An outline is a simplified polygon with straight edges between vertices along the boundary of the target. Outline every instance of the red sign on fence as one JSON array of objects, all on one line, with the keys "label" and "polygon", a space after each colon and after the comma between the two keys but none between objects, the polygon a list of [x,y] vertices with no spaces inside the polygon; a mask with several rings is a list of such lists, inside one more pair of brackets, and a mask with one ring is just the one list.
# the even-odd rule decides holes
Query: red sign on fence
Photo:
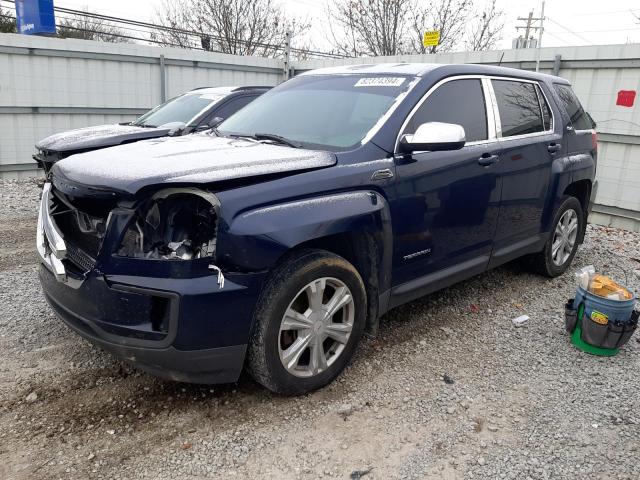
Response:
[{"label": "red sign on fence", "polygon": [[632,90],[619,90],[617,98],[616,105],[627,107],[633,107],[636,95],[636,91]]}]

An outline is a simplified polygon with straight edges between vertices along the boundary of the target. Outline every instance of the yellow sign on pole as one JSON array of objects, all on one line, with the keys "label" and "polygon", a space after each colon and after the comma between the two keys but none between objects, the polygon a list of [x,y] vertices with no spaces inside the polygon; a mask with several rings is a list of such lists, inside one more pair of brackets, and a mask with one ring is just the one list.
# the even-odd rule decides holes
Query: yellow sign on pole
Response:
[{"label": "yellow sign on pole", "polygon": [[436,46],[439,44],[440,40],[440,31],[434,31],[425,31],[423,39],[423,45],[426,47]]}]

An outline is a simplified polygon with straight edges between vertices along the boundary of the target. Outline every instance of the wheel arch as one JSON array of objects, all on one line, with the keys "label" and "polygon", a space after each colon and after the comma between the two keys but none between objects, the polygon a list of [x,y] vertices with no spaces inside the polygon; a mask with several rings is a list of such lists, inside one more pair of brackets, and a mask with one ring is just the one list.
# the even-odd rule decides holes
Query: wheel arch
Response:
[{"label": "wheel arch", "polygon": [[582,208],[583,220],[583,226],[579,234],[578,242],[583,244],[586,229],[588,210],[592,187],[592,181],[589,179],[582,179],[573,182],[565,188],[563,194],[567,196],[575,197],[579,202]]},{"label": "wheel arch", "polygon": [[263,207],[244,212],[236,217],[224,230],[219,237],[219,262],[223,268],[242,271],[271,270],[303,249],[320,249],[339,255],[352,264],[362,277],[367,293],[367,333],[375,335],[380,309],[379,296],[390,289],[392,239],[390,210],[386,199],[378,192],[371,190],[340,193]]},{"label": "wheel arch", "polygon": [[367,320],[365,328],[365,332],[371,336],[377,333],[380,308],[380,293],[387,290],[390,285],[390,256],[384,248],[384,240],[379,233],[368,231],[360,231],[358,232],[345,232],[309,240],[296,246],[280,259],[280,262],[302,250],[309,249],[316,249],[330,252],[343,258],[353,265],[362,278],[367,296]]}]

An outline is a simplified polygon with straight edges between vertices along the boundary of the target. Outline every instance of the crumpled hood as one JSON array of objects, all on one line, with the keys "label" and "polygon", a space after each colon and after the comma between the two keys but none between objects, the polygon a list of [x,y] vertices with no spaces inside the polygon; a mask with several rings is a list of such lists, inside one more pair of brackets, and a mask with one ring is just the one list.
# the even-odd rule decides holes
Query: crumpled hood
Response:
[{"label": "crumpled hood", "polygon": [[43,139],[36,143],[36,148],[42,150],[46,150],[59,152],[101,148],[118,145],[126,142],[161,137],[167,135],[170,129],[166,128],[150,128],[127,125],[112,124],[76,129],[67,131],[52,135]]},{"label": "crumpled hood", "polygon": [[168,137],[129,144],[70,156],[55,164],[52,170],[53,175],[88,186],[112,189],[134,194],[145,186],[166,183],[208,183],[241,178],[331,166],[336,164],[336,156],[329,152],[313,151],[263,143],[247,139],[217,137],[207,134],[197,134],[181,137]]}]

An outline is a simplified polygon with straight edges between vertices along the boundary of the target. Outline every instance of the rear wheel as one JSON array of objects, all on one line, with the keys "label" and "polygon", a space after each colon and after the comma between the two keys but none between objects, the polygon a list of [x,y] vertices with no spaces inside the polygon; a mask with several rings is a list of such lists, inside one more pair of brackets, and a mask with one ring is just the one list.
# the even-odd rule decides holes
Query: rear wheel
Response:
[{"label": "rear wheel", "polygon": [[249,345],[247,367],[252,376],[268,389],[280,394],[301,394],[321,387],[329,383],[344,369],[352,355],[364,329],[366,312],[366,294],[361,277],[351,264],[339,256],[320,250],[307,250],[287,260],[274,271],[262,293],[256,310],[254,331]]},{"label": "rear wheel", "polygon": [[585,220],[580,202],[575,197],[565,196],[554,217],[551,233],[542,251],[531,258],[531,263],[535,270],[550,277],[555,277],[561,275],[569,268],[578,248],[580,232],[584,229]]}]

